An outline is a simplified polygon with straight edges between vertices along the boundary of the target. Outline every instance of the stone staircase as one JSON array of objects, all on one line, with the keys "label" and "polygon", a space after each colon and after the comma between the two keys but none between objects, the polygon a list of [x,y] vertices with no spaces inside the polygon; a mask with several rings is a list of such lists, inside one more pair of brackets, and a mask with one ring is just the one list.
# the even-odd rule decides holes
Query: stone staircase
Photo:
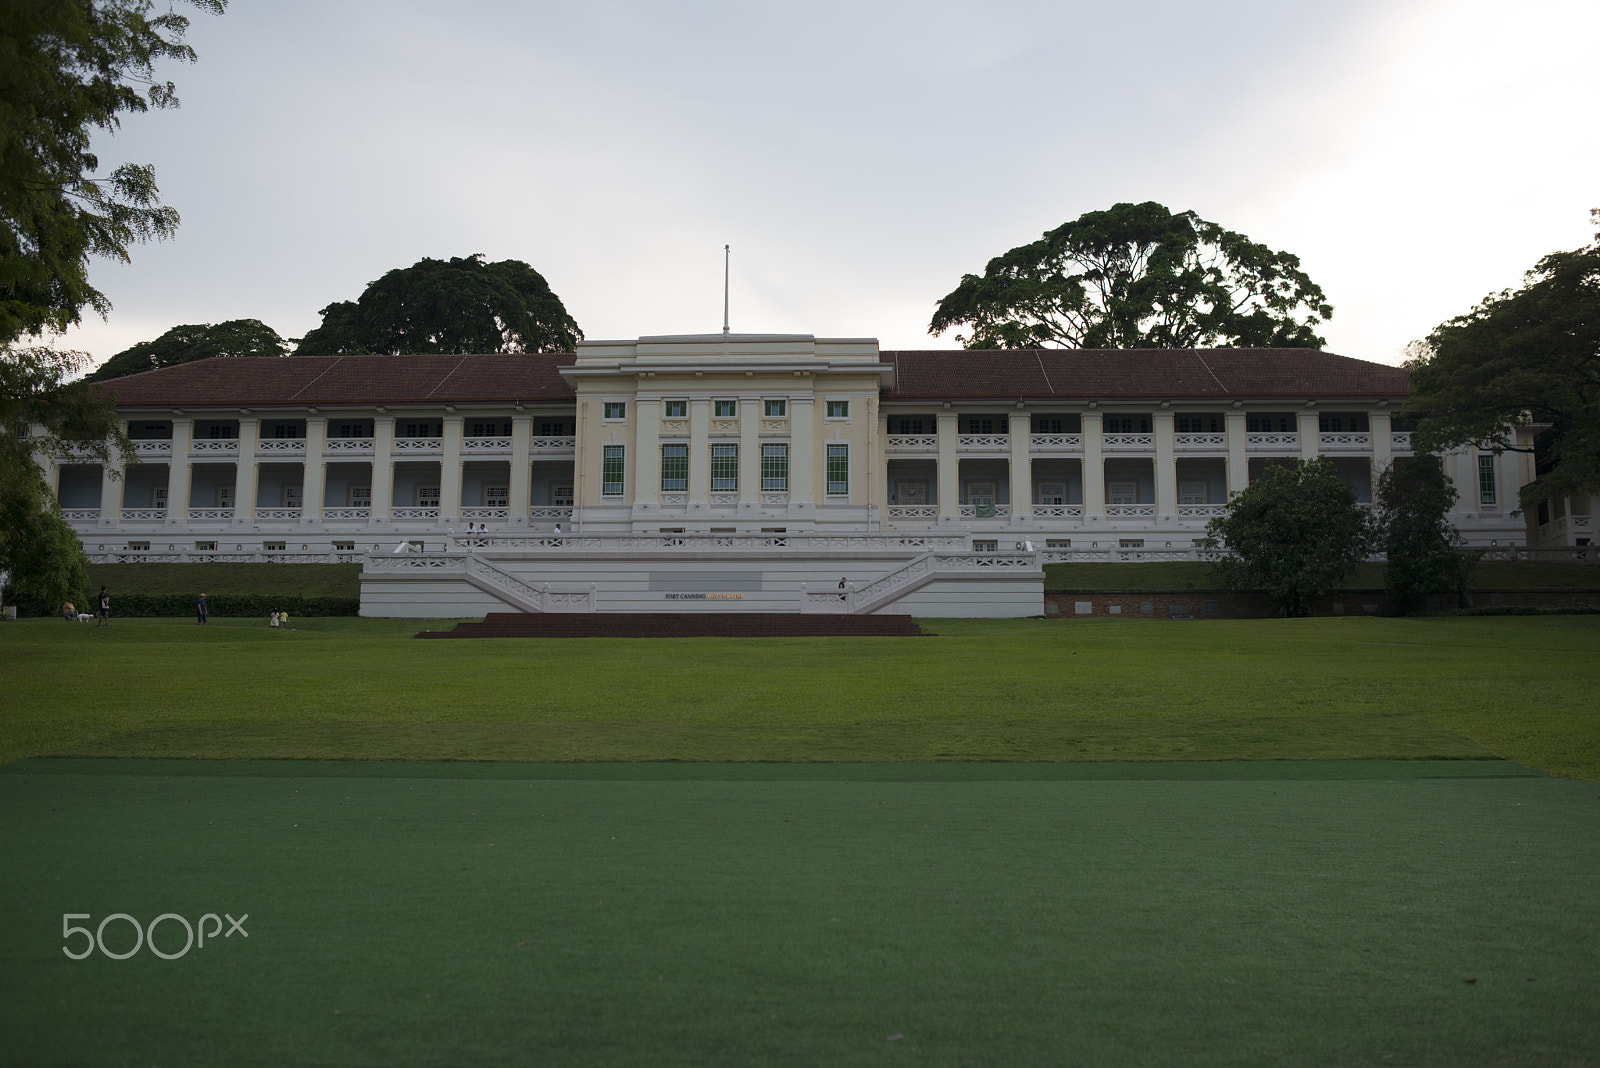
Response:
[{"label": "stone staircase", "polygon": [[920,636],[925,634],[909,615],[877,615],[758,613],[699,613],[489,613],[482,621],[461,623],[449,631],[423,631],[417,638],[598,637],[800,637],[823,636]]}]

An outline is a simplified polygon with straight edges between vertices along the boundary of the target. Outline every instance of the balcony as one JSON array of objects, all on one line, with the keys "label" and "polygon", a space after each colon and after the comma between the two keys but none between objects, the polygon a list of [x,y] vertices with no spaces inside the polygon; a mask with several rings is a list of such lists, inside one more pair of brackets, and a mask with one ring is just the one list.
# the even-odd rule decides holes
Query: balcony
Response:
[{"label": "balcony", "polygon": [[501,506],[499,507],[490,506],[486,507],[465,507],[459,510],[461,520],[478,522],[487,521],[506,522],[509,517],[509,508]]},{"label": "balcony", "polygon": [[256,448],[256,456],[303,456],[305,452],[305,438],[271,438],[258,440]]},{"label": "balcony", "polygon": [[493,437],[465,437],[462,442],[462,455],[510,455],[512,448],[512,438],[505,436]]},{"label": "balcony", "polygon": [[135,450],[135,455],[141,459],[170,458],[172,454],[172,444],[170,440],[139,440],[134,442]]},{"label": "balcony", "polygon": [[1110,504],[1106,505],[1105,513],[1108,518],[1154,518],[1156,514],[1156,506],[1152,503],[1149,504]]},{"label": "balcony", "polygon": [[935,522],[938,517],[938,510],[936,505],[887,505],[887,517],[893,521],[918,521]]},{"label": "balcony", "polygon": [[530,442],[530,455],[535,458],[573,454],[575,450],[576,440],[575,436],[552,436],[550,437],[533,437]]},{"label": "balcony", "polygon": [[370,507],[328,507],[323,509],[323,518],[325,522],[367,522],[370,517]]},{"label": "balcony", "polygon": [[297,522],[301,517],[303,511],[299,508],[283,508],[256,508],[255,513],[255,520],[262,522]]},{"label": "balcony", "polygon": [[1319,452],[1371,452],[1371,434],[1364,432],[1350,432],[1336,433],[1324,432],[1319,435]]},{"label": "balcony", "polygon": [[958,453],[967,454],[983,454],[1010,453],[1010,438],[1008,434],[958,434]]},{"label": "balcony", "polygon": [[395,507],[391,509],[391,519],[398,521],[437,521],[440,517],[440,509],[436,506],[433,507]]},{"label": "balcony", "polygon": [[120,515],[122,523],[161,523],[166,520],[166,508],[122,508]]},{"label": "balcony", "polygon": [[238,453],[238,441],[234,439],[198,439],[191,442],[189,451],[191,456],[210,457],[236,457]]},{"label": "balcony", "polygon": [[1401,453],[1409,454],[1413,452],[1411,432],[1391,432],[1391,451],[1396,454]]},{"label": "balcony", "polygon": [[[971,505],[959,505],[959,517],[965,519],[990,518],[1008,518],[1011,514],[1011,507],[1006,504],[999,504],[987,506]],[[984,514],[980,516],[978,512],[981,508]]]},{"label": "balcony", "polygon": [[1082,436],[1079,432],[1070,434],[1032,434],[1030,442],[1030,453],[1035,454],[1078,454],[1082,452]]},{"label": "balcony", "polygon": [[66,522],[76,524],[90,524],[99,522],[100,509],[95,508],[91,509],[61,509],[61,516]]},{"label": "balcony", "polygon": [[192,524],[201,523],[228,523],[232,521],[235,513],[233,508],[188,508],[187,513],[188,522]]},{"label": "balcony", "polygon": [[399,455],[442,455],[442,438],[396,438],[392,445],[392,453]]},{"label": "balcony", "polygon": [[1110,433],[1102,435],[1102,451],[1106,453],[1154,452],[1154,433]]},{"label": "balcony", "polygon": [[1227,514],[1226,504],[1179,504],[1176,513],[1180,519],[1202,519],[1206,520]]},{"label": "balcony", "polygon": [[339,456],[372,456],[374,448],[374,438],[333,438],[325,441],[323,450],[324,455]]},{"label": "balcony", "polygon": [[1225,453],[1227,449],[1227,435],[1223,433],[1187,433],[1175,435],[1173,451],[1189,453],[1201,452],[1208,453]]},{"label": "balcony", "polygon": [[928,454],[937,454],[938,442],[937,434],[927,435],[890,435],[886,438],[885,453],[889,455]]},{"label": "balcony", "polygon": [[530,508],[530,519],[539,520],[553,520],[558,522],[569,521],[573,513],[572,505],[564,506],[534,506]]},{"label": "balcony", "polygon": [[1282,454],[1299,453],[1299,436],[1297,432],[1254,432],[1247,434],[1247,452],[1254,452]]},{"label": "balcony", "polygon": [[1038,519],[1080,519],[1083,515],[1083,505],[1079,504],[1061,505],[1052,505],[1035,504],[1032,509],[1033,516]]}]

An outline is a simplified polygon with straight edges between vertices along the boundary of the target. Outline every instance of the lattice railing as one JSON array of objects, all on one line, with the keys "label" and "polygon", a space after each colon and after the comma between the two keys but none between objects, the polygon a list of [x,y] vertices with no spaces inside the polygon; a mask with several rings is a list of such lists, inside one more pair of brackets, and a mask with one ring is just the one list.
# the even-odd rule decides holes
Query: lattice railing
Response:
[{"label": "lattice railing", "polygon": [[1319,438],[1319,451],[1365,451],[1371,449],[1371,435],[1367,433],[1357,433],[1344,432],[1340,433],[1320,433]]},{"label": "lattice railing", "polygon": [[236,512],[233,508],[190,508],[187,513],[189,522],[231,522]]},{"label": "lattice railing", "polygon": [[1299,450],[1299,434],[1292,432],[1278,432],[1268,433],[1247,433],[1247,451],[1267,451],[1272,452]]},{"label": "lattice railing", "polygon": [[368,521],[370,517],[370,508],[360,507],[329,507],[323,510],[324,521],[346,522],[355,521]]},{"label": "lattice railing", "polygon": [[98,522],[100,515],[100,508],[92,509],[61,509],[62,519],[70,523],[89,523]]},{"label": "lattice railing", "polygon": [[167,514],[165,508],[123,508],[121,512],[121,521],[126,522],[164,522]]},{"label": "lattice railing", "polygon": [[462,439],[462,453],[487,454],[501,453],[508,454],[512,451],[512,441],[510,437],[494,436],[496,437],[467,437]]},{"label": "lattice railing", "polygon": [[434,455],[442,453],[442,439],[436,438],[397,438],[392,443],[391,452],[397,454],[407,454]]},{"label": "lattice railing", "polygon": [[236,456],[238,452],[238,441],[234,439],[198,439],[191,442],[190,447],[190,455],[213,456]]},{"label": "lattice railing", "polygon": [[374,448],[374,438],[334,438],[326,440],[323,450],[325,454],[338,455],[370,455]]},{"label": "lattice railing", "polygon": [[1030,447],[1032,452],[1049,452],[1076,453],[1082,451],[1082,434],[1032,434]]},{"label": "lattice railing", "polygon": [[440,509],[436,507],[393,507],[390,513],[392,519],[409,521],[420,520],[437,520],[440,516]]},{"label": "lattice railing", "polygon": [[1227,435],[1223,433],[1188,433],[1174,435],[1174,450],[1187,452],[1198,451],[1227,451]]},{"label": "lattice railing", "polygon": [[490,520],[505,521],[509,519],[509,507],[465,507],[460,510],[460,518],[469,521],[486,521]]},{"label": "lattice railing", "polygon": [[1176,507],[1178,518],[1203,518],[1207,519],[1223,515],[1227,512],[1226,506],[1221,504],[1187,505],[1181,504]]},{"label": "lattice railing", "polygon": [[936,452],[938,444],[937,435],[889,435],[886,440],[885,449],[886,453],[923,452]]},{"label": "lattice railing", "polygon": [[[1001,518],[1010,517],[1011,511],[1009,504],[998,504],[990,506],[968,505],[958,505],[959,517],[968,519],[985,518]],[[979,515],[980,506],[985,514]]]},{"label": "lattice railing", "polygon": [[149,440],[135,441],[135,454],[142,458],[163,458],[172,456],[172,442],[168,440],[153,441]]},{"label": "lattice railing", "polygon": [[305,451],[305,439],[279,438],[259,439],[256,446],[256,455],[303,455]]},{"label": "lattice railing", "polygon": [[1156,513],[1156,506],[1152,504],[1107,504],[1104,513],[1110,518],[1137,518],[1154,517]]},{"label": "lattice railing", "polygon": [[255,512],[255,518],[260,521],[274,522],[289,521],[298,521],[301,517],[303,511],[299,508],[257,508]]},{"label": "lattice railing", "polygon": [[889,520],[936,520],[938,516],[937,506],[931,505],[887,505],[887,513]]},{"label": "lattice railing", "polygon": [[1108,433],[1102,435],[1102,452],[1141,452],[1154,450],[1154,433]]},{"label": "lattice railing", "polygon": [[1010,437],[1006,434],[968,434],[958,436],[957,443],[959,452],[1008,452],[1010,447]]},{"label": "lattice railing", "polygon": [[1032,511],[1035,518],[1060,519],[1081,518],[1084,512],[1083,505],[1079,504],[1071,505],[1034,505]]}]

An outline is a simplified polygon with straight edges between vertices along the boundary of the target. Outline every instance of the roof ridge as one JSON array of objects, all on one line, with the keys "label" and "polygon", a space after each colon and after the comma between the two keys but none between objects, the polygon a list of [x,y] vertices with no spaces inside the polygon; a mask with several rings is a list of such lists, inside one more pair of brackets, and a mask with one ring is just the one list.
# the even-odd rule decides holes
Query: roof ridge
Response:
[{"label": "roof ridge", "polygon": [[302,393],[303,393],[323,377],[329,373],[345,359],[345,355],[338,355],[332,364],[328,365],[324,370],[289,397],[292,400],[298,399]]}]

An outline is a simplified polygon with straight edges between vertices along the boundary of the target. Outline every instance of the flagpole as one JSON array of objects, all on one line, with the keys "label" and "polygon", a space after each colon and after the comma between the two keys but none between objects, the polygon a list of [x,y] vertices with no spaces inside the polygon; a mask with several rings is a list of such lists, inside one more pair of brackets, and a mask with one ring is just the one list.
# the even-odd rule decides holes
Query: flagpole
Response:
[{"label": "flagpole", "polygon": [[726,337],[730,332],[729,325],[729,265],[730,249],[729,245],[725,244],[725,271],[724,304],[724,318],[723,333]]}]

